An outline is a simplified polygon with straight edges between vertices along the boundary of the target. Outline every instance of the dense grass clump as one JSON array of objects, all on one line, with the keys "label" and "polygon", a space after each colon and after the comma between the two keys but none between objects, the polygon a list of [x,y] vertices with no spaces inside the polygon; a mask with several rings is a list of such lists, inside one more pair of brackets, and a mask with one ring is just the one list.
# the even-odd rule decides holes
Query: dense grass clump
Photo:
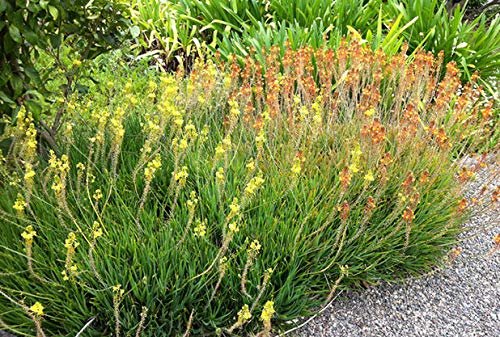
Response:
[{"label": "dense grass clump", "polygon": [[440,61],[422,52],[409,62],[403,54],[391,58],[356,44],[342,44],[339,50],[289,50],[282,64],[274,48],[263,65],[248,58],[243,68],[234,63],[217,68],[214,64],[198,62],[188,77],[180,70],[176,76],[150,77],[147,81],[112,77],[68,103],[65,127],[59,132],[59,147],[41,156],[37,151],[37,134],[30,115],[23,108],[5,131],[12,143],[1,167],[0,321],[14,333],[73,336],[90,320],[85,335],[201,336],[257,333],[264,337],[329,302],[337,290],[428,272],[452,245],[464,219],[466,202],[460,194],[460,181],[473,175],[472,170],[458,171],[453,159],[472,147],[477,148],[491,133],[491,107],[479,104],[475,83],[461,88],[460,75],[453,64],[448,65],[444,81],[438,82]]}]

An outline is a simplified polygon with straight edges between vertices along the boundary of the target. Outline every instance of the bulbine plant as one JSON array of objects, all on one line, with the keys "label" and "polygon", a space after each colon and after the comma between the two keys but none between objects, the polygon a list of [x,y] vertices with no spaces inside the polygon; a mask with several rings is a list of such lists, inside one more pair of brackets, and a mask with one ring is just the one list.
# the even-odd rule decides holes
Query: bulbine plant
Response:
[{"label": "bulbine plant", "polygon": [[262,62],[247,56],[242,65],[235,61],[220,65],[198,59],[187,76],[180,68],[175,75],[150,76],[147,81],[137,81],[133,73],[123,78],[106,75],[115,82],[91,88],[89,95],[72,97],[68,118],[73,128],[63,136],[65,143],[47,157],[38,155],[31,114],[23,108],[4,132],[14,143],[1,160],[0,318],[10,330],[20,334],[74,335],[83,329],[87,335],[183,336],[256,334],[267,337],[332,300],[336,291],[427,272],[452,248],[472,202],[461,195],[461,184],[474,176],[477,167],[459,167],[455,159],[484,146],[493,130],[494,115],[490,104],[479,100],[480,88],[473,82],[462,86],[456,64],[447,64],[444,80],[439,80],[441,60],[419,51],[410,60],[404,52],[391,56],[360,44],[341,42],[338,49],[286,49],[282,58],[276,45]]}]

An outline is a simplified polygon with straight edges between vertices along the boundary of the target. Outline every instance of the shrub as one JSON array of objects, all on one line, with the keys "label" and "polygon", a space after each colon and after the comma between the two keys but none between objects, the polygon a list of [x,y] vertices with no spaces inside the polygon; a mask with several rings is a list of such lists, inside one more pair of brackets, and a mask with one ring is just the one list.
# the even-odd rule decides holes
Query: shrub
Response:
[{"label": "shrub", "polygon": [[36,138],[30,114],[21,109],[18,120],[5,131],[14,139],[12,150],[2,161],[2,178],[0,256],[0,319],[18,334],[74,335],[92,318],[84,333],[92,336],[134,334],[151,336],[168,335],[241,334],[260,331],[262,337],[317,309],[339,290],[428,272],[454,243],[466,213],[466,200],[460,196],[460,182],[474,175],[470,168],[458,172],[452,158],[480,140],[474,135],[486,133],[492,110],[479,104],[475,83],[461,87],[458,69],[451,63],[442,82],[437,81],[441,61],[420,51],[411,62],[402,53],[391,58],[355,43],[341,43],[339,50],[288,49],[282,63],[275,46],[263,65],[247,58],[244,67],[231,62],[219,70],[213,63],[199,61],[185,80],[181,69],[176,76],[146,77],[112,69],[100,86],[94,86],[87,97],[75,97],[70,106],[71,118],[58,140],[60,148],[46,159],[35,154]]},{"label": "shrub", "polygon": [[[121,17],[121,12],[127,8],[111,1],[66,0],[24,1],[0,0],[0,40],[2,44],[0,51],[0,111],[9,115],[11,111],[23,102],[37,115],[42,111],[46,82],[51,78],[53,70],[63,68],[69,80],[65,84],[68,90],[72,89],[72,80],[75,70],[75,65],[65,65],[60,58],[62,47],[71,45],[74,49],[76,66],[83,60],[93,58],[103,52],[117,46],[122,38],[122,32],[128,28],[126,21]],[[54,59],[55,67],[41,73],[36,64],[39,57],[45,58],[50,57]],[[40,51],[45,53],[40,57]]]}]

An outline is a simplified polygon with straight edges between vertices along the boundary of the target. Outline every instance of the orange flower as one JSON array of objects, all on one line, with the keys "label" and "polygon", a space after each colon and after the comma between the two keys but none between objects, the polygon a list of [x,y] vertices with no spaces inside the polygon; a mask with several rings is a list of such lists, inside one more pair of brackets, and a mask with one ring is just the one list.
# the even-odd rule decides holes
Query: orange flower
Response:
[{"label": "orange flower", "polygon": [[348,167],[345,167],[340,173],[340,180],[342,188],[344,191],[347,190],[348,187],[351,181],[352,176]]},{"label": "orange flower", "polygon": [[340,217],[341,219],[345,221],[349,216],[350,210],[350,206],[348,202],[346,200],[340,207],[339,205]]},{"label": "orange flower", "polygon": [[403,220],[407,222],[407,223],[411,223],[414,219],[415,217],[414,212],[410,207],[406,207],[406,208],[403,213]]},{"label": "orange flower", "polygon": [[462,198],[459,203],[458,208],[458,212],[461,213],[466,209],[467,205],[467,200],[464,198]]},{"label": "orange flower", "polygon": [[367,215],[371,214],[371,213],[375,208],[376,207],[375,200],[372,196],[369,196],[366,203],[365,208],[365,214]]},{"label": "orange flower", "polygon": [[474,175],[474,172],[470,170],[465,167],[463,167],[459,175],[458,180],[462,183],[464,183],[471,179]]},{"label": "orange flower", "polygon": [[430,174],[427,170],[425,171],[424,171],[420,177],[420,183],[424,184],[428,182],[429,180]]},{"label": "orange flower", "polygon": [[493,239],[494,244],[498,246],[500,246],[500,233],[499,233],[495,235]]}]

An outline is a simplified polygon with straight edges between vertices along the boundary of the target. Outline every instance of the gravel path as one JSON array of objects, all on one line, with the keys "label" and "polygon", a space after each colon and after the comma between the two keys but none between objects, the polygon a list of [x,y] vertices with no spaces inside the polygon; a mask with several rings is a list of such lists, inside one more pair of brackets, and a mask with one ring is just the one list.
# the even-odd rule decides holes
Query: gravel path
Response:
[{"label": "gravel path", "polygon": [[[492,254],[493,236],[500,233],[500,209],[498,205],[485,210],[478,209],[466,225],[471,230],[463,234],[461,243],[462,253],[445,269],[419,279],[413,279],[397,285],[383,285],[360,292],[342,293],[330,307],[303,327],[290,335],[298,337],[376,337],[411,337],[415,336],[450,337],[500,337],[500,250]],[[478,193],[483,184],[494,186],[500,185],[499,169],[498,164],[478,172],[477,179],[468,186],[468,198]]]}]

